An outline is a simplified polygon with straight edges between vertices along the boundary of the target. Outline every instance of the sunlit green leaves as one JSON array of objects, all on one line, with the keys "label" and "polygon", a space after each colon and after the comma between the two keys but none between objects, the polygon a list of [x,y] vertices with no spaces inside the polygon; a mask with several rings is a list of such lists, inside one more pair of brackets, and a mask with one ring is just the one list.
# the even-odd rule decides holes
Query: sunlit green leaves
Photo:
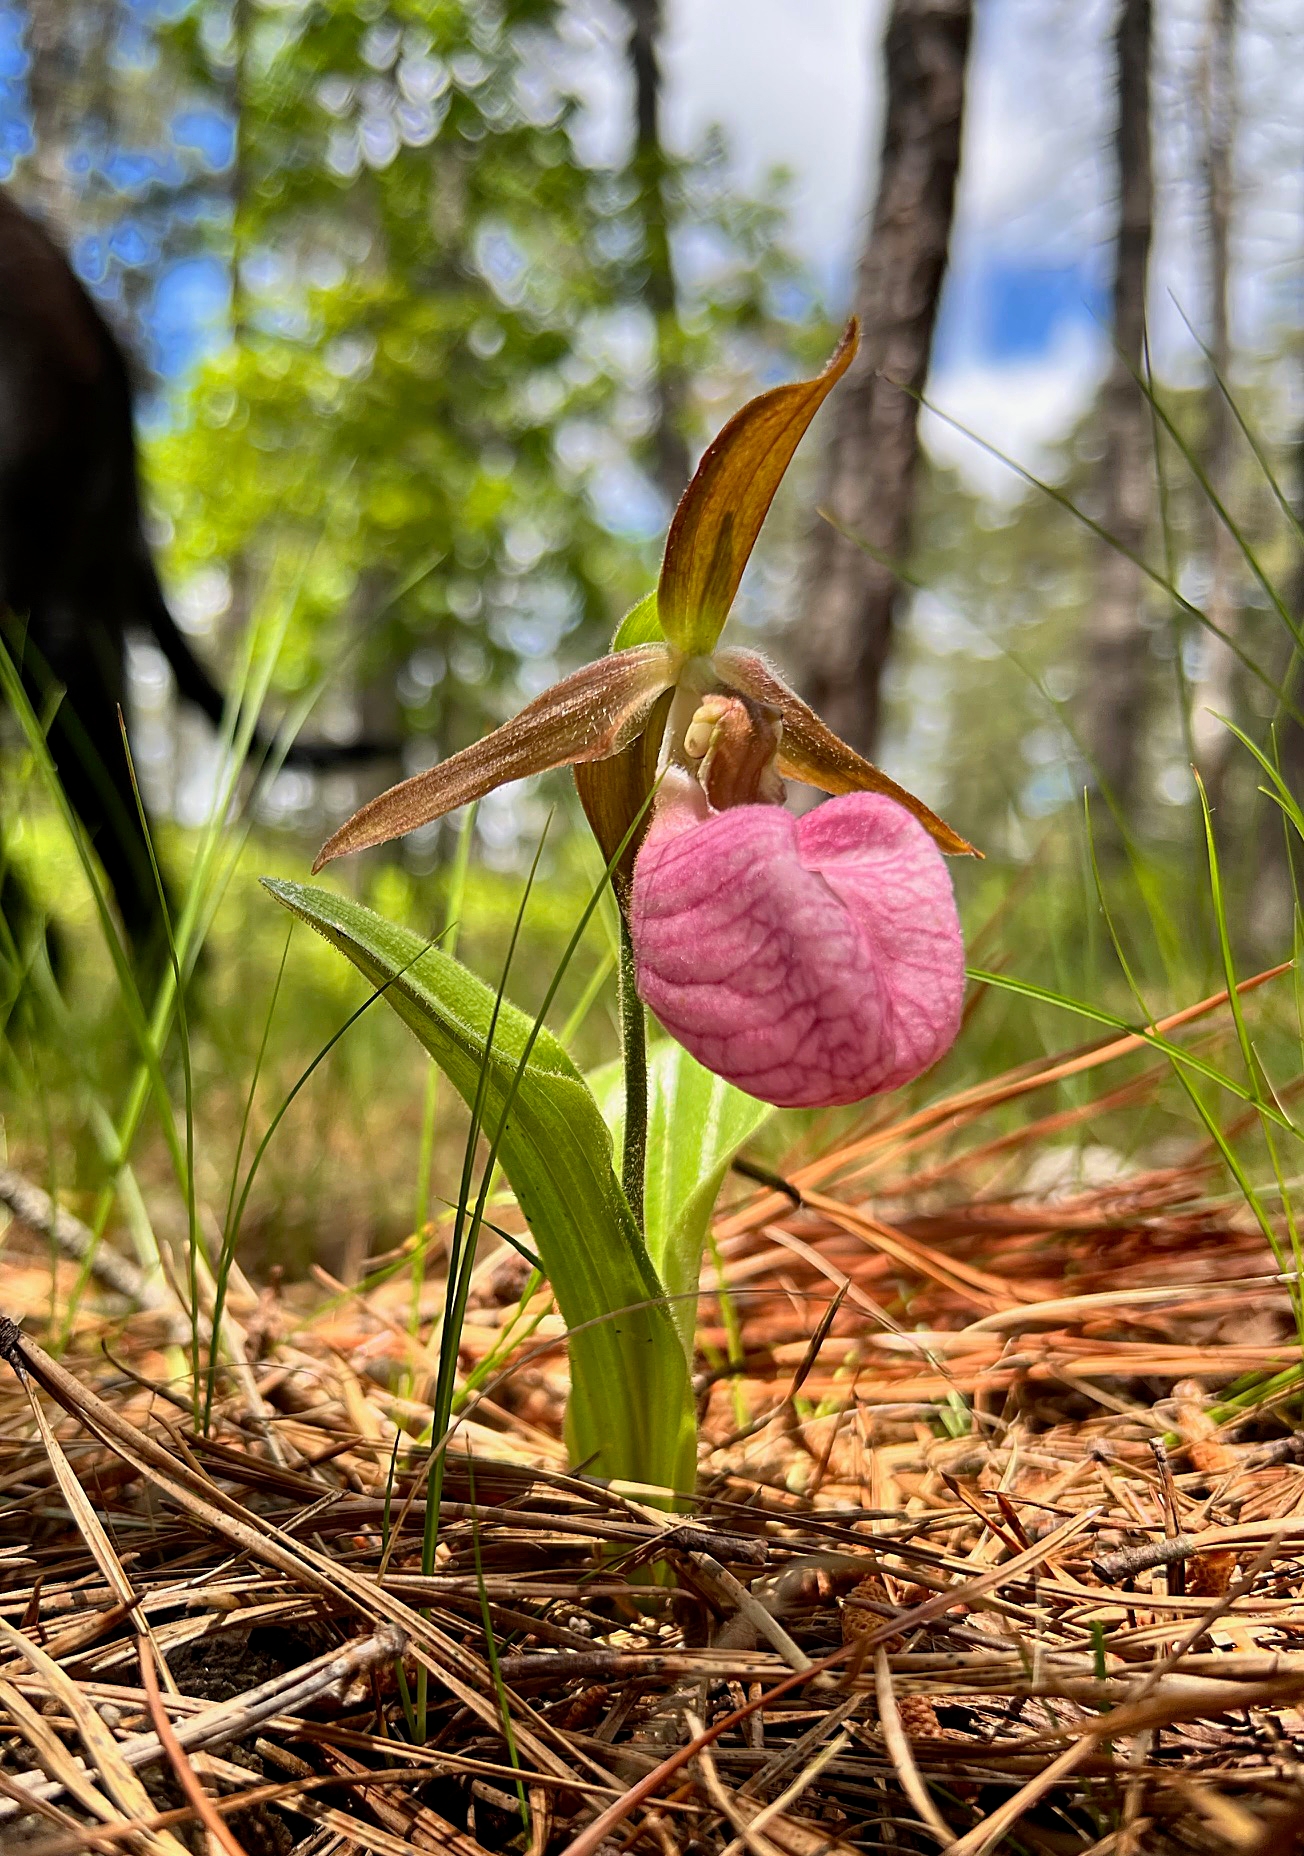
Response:
[{"label": "sunlit green leaves", "polygon": [[[700,1267],[711,1215],[727,1170],[739,1151],[774,1111],[705,1069],[682,1047],[666,1039],[651,1051],[648,1069],[649,1104],[644,1197],[645,1233],[649,1254],[671,1298],[675,1319],[687,1351],[691,1354]],[[606,1067],[592,1079],[602,1107],[618,1139],[623,1109],[619,1065]]]}]

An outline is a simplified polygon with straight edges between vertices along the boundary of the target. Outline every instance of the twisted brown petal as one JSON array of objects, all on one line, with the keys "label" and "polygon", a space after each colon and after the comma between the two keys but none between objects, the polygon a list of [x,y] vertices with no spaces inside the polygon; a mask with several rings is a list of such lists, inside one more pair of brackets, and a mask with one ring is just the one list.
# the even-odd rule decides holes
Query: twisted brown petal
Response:
[{"label": "twisted brown petal", "polygon": [[858,322],[852,318],[825,370],[815,380],[785,384],[754,397],[729,421],[706,451],[677,509],[669,531],[657,593],[657,612],[666,637],[686,655],[704,655],[713,651],[762,523],[793,454],[824,399],[852,362],[859,342]]},{"label": "twisted brown petal", "polygon": [[777,765],[782,776],[800,780],[832,795],[864,791],[889,796],[918,819],[942,850],[950,854],[982,855],[923,803],[845,744],[756,654],[735,648],[717,652],[714,665],[722,681],[745,695],[778,708],[784,724]]},{"label": "twisted brown petal", "polygon": [[617,653],[585,666],[549,689],[508,722],[474,744],[433,767],[389,789],[366,804],[329,839],[313,865],[314,873],[335,857],[386,842],[478,799],[507,782],[560,766],[599,760],[618,753],[637,735],[655,701],[671,682],[671,654],[665,645],[649,644]]},{"label": "twisted brown petal", "polygon": [[605,860],[610,863],[637,820],[637,827],[612,872],[613,886],[623,903],[637,853],[652,816],[647,800],[656,782],[660,747],[674,692],[667,690],[654,702],[642,730],[618,753],[600,761],[575,765],[573,773],[581,804]]}]

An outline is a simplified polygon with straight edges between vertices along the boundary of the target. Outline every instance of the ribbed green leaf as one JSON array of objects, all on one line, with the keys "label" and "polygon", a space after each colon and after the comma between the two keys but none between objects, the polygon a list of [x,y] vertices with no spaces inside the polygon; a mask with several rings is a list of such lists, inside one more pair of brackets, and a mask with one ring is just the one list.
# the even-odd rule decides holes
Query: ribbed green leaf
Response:
[{"label": "ribbed green leaf", "polygon": [[[541,1029],[519,1082],[498,1151],[569,1330],[572,1394],[566,1423],[573,1460],[592,1474],[691,1490],[695,1467],[695,1424],[688,1363],[658,1277],[612,1167],[612,1143],[591,1091],[557,1039]],[[267,890],[343,952],[394,1008],[469,1104],[475,1098],[494,1006],[494,993],[456,960],[355,902],[319,888],[265,879]],[[530,1019],[504,1000],[498,1015],[485,1090],[484,1127],[491,1139],[496,1133],[533,1026]]]},{"label": "ribbed green leaf", "polygon": [[[758,1131],[773,1110],[705,1069],[680,1045],[666,1039],[655,1047],[649,1058],[649,1103],[644,1205],[646,1244],[653,1263],[673,1300],[671,1308],[686,1350],[691,1356],[701,1261],[712,1212],[728,1167],[742,1146]],[[605,1067],[589,1079],[618,1142],[623,1117],[623,1096],[619,1064]]]},{"label": "ribbed green leaf", "polygon": [[659,621],[656,589],[654,589],[635,604],[620,622],[609,647],[614,654],[640,645],[666,643],[666,638]]}]

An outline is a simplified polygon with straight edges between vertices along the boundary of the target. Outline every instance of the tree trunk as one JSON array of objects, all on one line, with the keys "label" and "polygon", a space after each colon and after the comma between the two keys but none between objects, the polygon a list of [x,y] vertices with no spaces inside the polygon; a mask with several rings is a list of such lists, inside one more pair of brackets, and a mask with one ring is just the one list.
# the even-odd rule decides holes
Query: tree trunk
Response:
[{"label": "tree trunk", "polygon": [[246,251],[245,214],[250,191],[252,159],[249,126],[249,50],[252,28],[250,0],[233,0],[231,11],[233,54],[228,99],[235,135],[229,187],[231,218],[231,343],[238,352],[247,337],[248,307],[244,274]]},{"label": "tree trunk", "polygon": [[[1211,306],[1210,375],[1207,385],[1203,464],[1212,491],[1226,507],[1230,482],[1233,433],[1231,412],[1223,391],[1231,364],[1229,316],[1229,249],[1232,202],[1232,172],[1236,116],[1234,75],[1236,0],[1211,0],[1203,72],[1205,200]],[[1213,631],[1204,632],[1201,642],[1202,671],[1192,698],[1191,743],[1212,804],[1216,809],[1222,796],[1231,738],[1215,715],[1232,713],[1236,702],[1238,661],[1233,650]],[[1210,503],[1206,503],[1207,549],[1210,583],[1205,609],[1212,626],[1231,638],[1236,632],[1235,543]]]},{"label": "tree trunk", "polygon": [[1153,218],[1153,186],[1150,124],[1151,0],[1121,0],[1115,36],[1117,107],[1115,150],[1120,196],[1113,306],[1114,362],[1102,396],[1101,523],[1111,542],[1101,546],[1094,606],[1088,618],[1086,644],[1087,685],[1082,703],[1085,740],[1097,781],[1125,821],[1135,812],[1149,659],[1142,571],[1127,555],[1143,555],[1154,497],[1150,412],[1137,378],[1144,375],[1147,277]]},{"label": "tree trunk", "polygon": [[688,483],[692,461],[683,428],[684,380],[678,353],[677,309],[666,194],[666,163],[660,127],[661,77],[659,50],[663,19],[662,0],[623,0],[632,25],[627,50],[634,90],[635,138],[632,167],[637,185],[646,269],[644,301],[654,323],[656,359],[656,420],[652,438],[656,481],[672,508]]},{"label": "tree trunk", "polygon": [[29,162],[20,170],[18,192],[63,249],[69,247],[77,230],[86,230],[85,198],[71,161],[78,137],[92,124],[100,128],[106,142],[112,142],[113,92],[110,49],[117,20],[113,0],[84,0],[75,8],[68,0],[27,0],[25,46],[28,56],[28,95],[32,115],[34,148]]},{"label": "tree trunk", "polygon": [[859,267],[855,307],[862,323],[862,346],[835,399],[822,502],[845,534],[821,519],[810,538],[801,652],[806,694],[836,732],[862,752],[872,752],[879,729],[882,673],[889,654],[899,585],[897,571],[909,549],[917,472],[919,396],[924,388],[949,247],[962,136],[966,67],[973,12],[971,0],[893,0],[885,37],[886,112],[877,195],[870,233]]}]

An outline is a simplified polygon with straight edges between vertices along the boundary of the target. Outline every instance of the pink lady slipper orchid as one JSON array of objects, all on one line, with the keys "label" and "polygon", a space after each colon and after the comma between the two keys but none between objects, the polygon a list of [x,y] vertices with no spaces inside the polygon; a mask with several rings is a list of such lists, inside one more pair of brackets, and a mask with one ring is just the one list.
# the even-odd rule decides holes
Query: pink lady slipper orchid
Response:
[{"label": "pink lady slipper orchid", "polygon": [[[854,355],[859,334],[853,320],[823,374],[762,393],[732,418],[707,450],[673,517],[657,590],[632,610],[616,633],[612,654],[566,677],[486,738],[369,802],[327,842],[316,864],[396,837],[526,775],[570,764],[588,820],[608,862],[616,860],[613,877],[632,941],[639,993],[669,1032],[706,1066],[757,1097],[781,1106],[830,1106],[899,1086],[936,1062],[957,1036],[963,985],[963,949],[950,880],[940,852],[973,854],[973,848],[912,796],[836,737],[758,655],[716,645],[761,525],[802,434]],[[806,782],[835,797],[800,820],[783,809],[785,777]]]}]

